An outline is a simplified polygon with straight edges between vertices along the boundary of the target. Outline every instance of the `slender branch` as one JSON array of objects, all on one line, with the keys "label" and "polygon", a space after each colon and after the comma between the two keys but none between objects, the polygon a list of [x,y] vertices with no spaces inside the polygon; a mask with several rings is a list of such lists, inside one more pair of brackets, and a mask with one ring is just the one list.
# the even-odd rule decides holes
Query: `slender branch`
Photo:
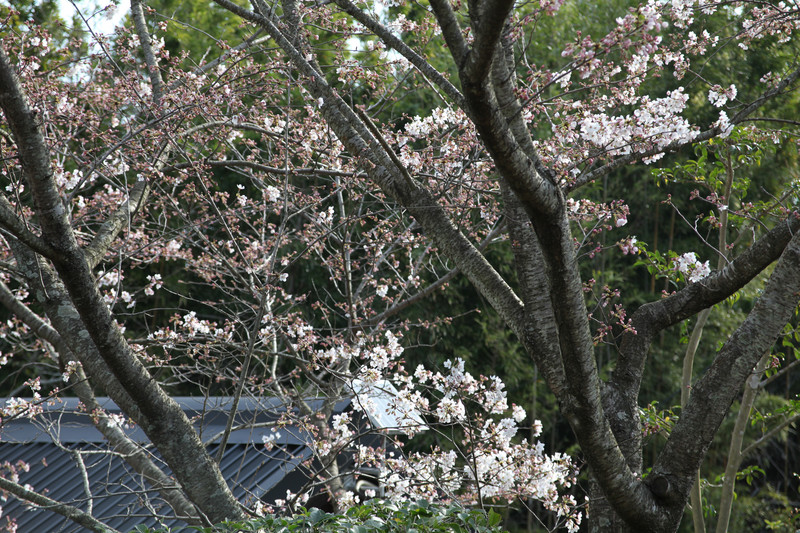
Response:
[{"label": "slender branch", "polygon": [[85,464],[80,450],[68,450],[62,447],[59,442],[59,448],[72,456],[74,461],[77,465],[80,472],[81,479],[87,505],[87,512],[89,515],[93,514],[94,499],[92,496],[91,486]]},{"label": "slender branch", "polygon": [[[210,167],[233,168],[242,167],[273,174],[290,175],[310,175],[351,177],[355,176],[366,177],[366,173],[359,173],[313,168],[314,167],[287,168],[275,167],[258,163],[253,161],[241,160],[208,160],[201,163]],[[164,168],[165,171],[174,170],[180,170],[197,167],[195,163],[181,163]]]},{"label": "slender branch", "polygon": [[[681,408],[685,407],[690,399],[693,370],[693,364],[702,334],[712,308],[708,307],[700,312],[691,334],[684,357],[681,382]],[[720,208],[719,218],[720,224],[719,228],[717,255],[718,253],[717,270],[722,269],[727,263],[726,251],[727,247],[728,223],[728,214],[731,203],[730,197],[734,176],[730,152],[728,151],[725,159],[726,179],[722,196],[726,202],[725,208]],[[699,470],[695,475],[695,481],[690,496],[692,515],[695,533],[706,533],[702,502],[700,475]]]},{"label": "slender branch", "polygon": [[[91,270],[95,268],[124,228],[129,224],[132,217],[146,202],[151,190],[150,182],[146,179],[139,179],[129,192],[126,200],[104,222],[84,251]],[[132,2],[132,15],[137,33],[142,44],[149,75],[153,88],[154,102],[158,103],[162,94],[163,81],[152,48],[151,40],[145,24],[140,0]],[[259,39],[257,34],[237,46],[227,50],[218,58],[199,68],[195,69],[195,73],[200,74],[209,70],[237,51],[243,50],[267,38]],[[105,152],[97,161],[101,161],[125,142],[129,141],[132,136],[158,124],[172,114],[174,110],[145,125],[131,135],[127,135],[118,143]],[[166,143],[155,163],[156,171],[164,171],[171,151]],[[228,123],[220,121],[216,121],[193,128],[182,135],[186,135],[203,127],[215,126]],[[268,133],[265,129],[250,125],[250,129]],[[168,85],[168,90],[176,87],[180,82]],[[240,129],[248,129],[246,124]],[[91,175],[91,168],[87,175]]]},{"label": "slender branch", "polygon": [[104,221],[92,240],[84,249],[84,254],[90,269],[94,269],[102,260],[105,254],[122,231],[130,224],[130,220],[146,201],[150,191],[149,183],[145,178],[141,178],[134,185],[125,201]]},{"label": "slender branch", "polygon": [[[460,273],[460,269],[456,267],[446,273],[441,277],[418,292],[391,306],[390,308],[375,316],[367,319],[359,325],[363,327],[370,327],[379,324],[425,298],[446,284]],[[479,251],[483,252],[500,231],[503,225],[497,225],[483,240],[478,247]]]},{"label": "slender branch", "polygon": [[4,194],[0,194],[0,226],[22,242],[41,255],[48,258],[52,258],[56,252],[39,236],[30,231],[26,223],[15,214],[14,209]]},{"label": "slender branch", "polygon": [[791,371],[800,364],[800,359],[796,359],[788,364],[784,366],[779,370],[765,379],[760,384],[761,388],[764,388],[771,383]]},{"label": "slender branch", "polygon": [[353,107],[353,109],[373,136],[378,142],[386,155],[390,158],[408,185],[415,187],[416,184],[403,163],[399,159],[368,115],[358,107]]},{"label": "slender branch", "polygon": [[360,324],[363,328],[377,325],[427,297],[438,289],[444,286],[461,272],[458,268],[453,268],[437,280],[416,293],[396,304],[379,314],[364,321]]},{"label": "slender branch", "polygon": [[36,506],[59,514],[96,533],[119,533],[118,531],[103,523],[76,507],[62,503],[32,491],[3,477],[0,477],[0,489],[9,492],[19,499],[30,503]]},{"label": "slender branch", "polygon": [[153,50],[149,32],[148,32],[142,8],[142,0],[131,0],[131,16],[133,20],[136,33],[138,37],[145,61],[147,72],[151,82],[152,88],[153,102],[157,105],[159,104],[163,95],[163,82],[155,55]]},{"label": "slender branch", "polygon": [[69,351],[68,347],[64,344],[60,334],[20,301],[16,297],[7,285],[0,281],[0,303],[20,320],[27,325],[36,336],[44,340],[55,347],[59,354],[62,350]]},{"label": "slender branch", "polygon": [[742,121],[765,103],[774,97],[779,95],[785,91],[788,87],[800,78],[800,66],[785,77],[774,87],[766,91],[758,98],[752,102],[730,119],[732,125]]},{"label": "slender branch", "polygon": [[[105,253],[116,239],[124,228],[129,225],[132,217],[135,213],[146,201],[150,191],[149,181],[141,176],[129,192],[126,201],[107,218],[89,245],[85,248],[84,253],[90,269],[94,269],[102,259]],[[158,107],[163,95],[163,82],[144,17],[141,0],[131,0],[131,14],[136,32],[140,42],[152,88],[153,102]],[[157,170],[161,170],[165,165],[170,153],[169,144],[163,146],[158,157],[154,163]]]},{"label": "slender branch", "polygon": [[[693,145],[718,136],[724,131],[720,128],[714,127],[700,133],[689,141],[678,141],[661,148],[655,148],[637,153],[632,153],[618,158],[590,172],[585,173],[576,180],[565,187],[565,192],[569,193],[621,167],[643,158],[662,153],[674,152],[688,145]],[[775,87],[765,92],[758,98],[729,120],[734,125],[745,121],[748,116],[772,98],[780,94],[800,77],[800,67],[787,76]]]},{"label": "slender branch", "polygon": [[383,25],[365,13],[349,0],[335,0],[336,4],[344,11],[378,36],[385,44],[399,53],[413,65],[427,78],[444,91],[459,108],[464,108],[464,97],[457,88],[429,63]]},{"label": "slender branch", "polygon": [[734,490],[737,474],[743,458],[742,445],[750,416],[751,410],[759,390],[759,378],[764,371],[770,355],[768,351],[759,361],[751,375],[746,381],[733,431],[732,431],[724,476],[716,529],[716,533],[726,533],[728,529],[732,505],[734,498]]},{"label": "slender branch", "polygon": [[403,205],[442,251],[449,256],[466,275],[512,329],[521,334],[523,306],[514,292],[486,259],[452,222],[447,213],[428,190],[409,182],[352,108],[345,103],[327,83],[325,79],[293,45],[272,20],[241,8],[229,0],[213,0],[219,5],[263,27],[289,57],[292,62],[308,80],[307,88],[313,97],[322,100],[321,112],[338,138],[353,156],[369,162],[367,172],[386,194]]},{"label": "slender branch", "polygon": [[740,122],[774,122],[780,124],[786,124],[796,126],[800,126],[800,121],[780,118],[774,117],[752,117],[741,120]]},{"label": "slender branch", "polygon": [[240,398],[241,398],[249,369],[253,356],[256,340],[259,335],[260,326],[265,313],[266,303],[268,298],[267,291],[263,290],[261,297],[257,314],[251,331],[249,331],[249,336],[246,356],[241,368],[238,384],[233,399],[226,425],[220,443],[218,453],[216,459],[217,463],[221,463],[236,415]]},{"label": "slender branch", "polygon": [[785,428],[800,420],[800,413],[797,413],[789,417],[786,417],[781,423],[772,428],[766,433],[746,447],[742,450],[741,454],[743,458],[751,453],[773,438]]}]

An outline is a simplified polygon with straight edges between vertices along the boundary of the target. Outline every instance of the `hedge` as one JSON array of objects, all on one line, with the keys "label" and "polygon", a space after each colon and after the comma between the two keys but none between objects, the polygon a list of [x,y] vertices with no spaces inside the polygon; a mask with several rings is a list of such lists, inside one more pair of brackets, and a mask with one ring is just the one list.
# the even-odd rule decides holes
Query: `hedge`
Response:
[{"label": "hedge", "polygon": [[353,507],[341,514],[333,514],[314,508],[289,517],[271,515],[243,522],[225,522],[215,527],[191,527],[180,529],[151,529],[140,525],[130,533],[187,533],[191,532],[210,533],[399,533],[500,533],[504,531],[500,526],[501,516],[492,510],[487,513],[474,509],[467,509],[458,504],[442,505],[426,501],[408,502],[398,502],[371,500],[365,504]]}]

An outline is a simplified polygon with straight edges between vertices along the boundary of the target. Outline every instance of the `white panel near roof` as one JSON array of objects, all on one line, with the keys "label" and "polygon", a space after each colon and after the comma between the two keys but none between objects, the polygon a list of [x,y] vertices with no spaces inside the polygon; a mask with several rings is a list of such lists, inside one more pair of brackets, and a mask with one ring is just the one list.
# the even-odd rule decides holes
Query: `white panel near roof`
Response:
[{"label": "white panel near roof", "polygon": [[416,409],[410,409],[400,412],[397,406],[398,389],[388,380],[380,380],[374,383],[368,383],[354,378],[350,387],[355,395],[354,404],[358,404],[367,415],[372,425],[377,429],[385,429],[391,434],[405,433],[401,428],[411,425],[415,426],[420,430],[428,429],[422,417]]}]

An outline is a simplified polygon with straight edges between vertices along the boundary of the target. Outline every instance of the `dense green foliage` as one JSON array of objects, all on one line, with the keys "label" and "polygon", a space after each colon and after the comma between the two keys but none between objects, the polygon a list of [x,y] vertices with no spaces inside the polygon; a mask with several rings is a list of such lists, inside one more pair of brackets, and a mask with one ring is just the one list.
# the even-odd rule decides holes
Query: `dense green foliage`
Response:
[{"label": "dense green foliage", "polygon": [[[351,508],[342,514],[330,514],[315,508],[290,517],[267,516],[243,523],[235,522],[228,522],[216,527],[202,528],[193,528],[184,531],[199,531],[203,533],[242,533],[249,532],[282,533],[433,533],[441,532],[468,533],[499,533],[504,531],[500,526],[501,516],[490,509],[488,514],[478,510],[469,510],[457,504],[446,505],[434,504],[425,501],[396,503],[388,501],[372,500],[365,504]],[[137,533],[178,533],[178,530],[152,530],[145,527],[140,527],[133,530]]]}]

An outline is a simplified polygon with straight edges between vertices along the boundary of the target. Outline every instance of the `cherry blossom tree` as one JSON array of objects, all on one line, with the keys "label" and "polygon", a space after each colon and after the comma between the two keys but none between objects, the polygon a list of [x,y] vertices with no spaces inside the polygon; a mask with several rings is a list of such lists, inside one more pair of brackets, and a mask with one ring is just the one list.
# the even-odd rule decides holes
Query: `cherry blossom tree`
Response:
[{"label": "cherry blossom tree", "polygon": [[[83,55],[80,42],[55,43],[47,30],[27,21],[3,51],[3,101],[9,162],[4,169],[8,191],[4,211],[26,236],[5,235],[6,269],[0,296],[15,318],[4,325],[8,367],[33,353],[44,372],[22,384],[32,397],[7,400],[2,416],[6,422],[22,415],[36,421],[45,410],[56,408],[59,394],[75,394],[109,443],[108,453],[121,454],[178,516],[192,523],[212,523],[302,504],[316,485],[323,485],[341,509],[360,497],[345,487],[337,459],[346,451],[358,465],[379,468],[391,498],[455,499],[478,503],[524,495],[540,500],[575,528],[581,519],[570,498],[562,499],[558,489],[575,481],[572,460],[558,454],[548,457],[538,443],[515,438],[526,411],[508,404],[501,380],[471,376],[458,361],[447,375],[420,369],[411,377],[400,367],[402,324],[391,317],[447,280],[421,287],[433,253],[419,247],[412,220],[378,215],[392,207],[343,154],[315,111],[259,64],[236,65],[264,40],[256,37],[199,68],[184,71],[149,31],[141,4],[131,8],[132,29],[120,31],[113,44],[97,39],[95,54]],[[215,444],[223,451],[234,425],[237,402],[244,396],[271,396],[285,402],[262,445],[271,449],[281,426],[297,425],[310,435],[315,458],[304,466],[312,480],[308,490],[279,502],[235,501],[217,466],[223,453],[211,458],[206,447]],[[378,413],[370,398],[387,392],[400,427],[388,428],[408,437],[422,429],[461,430],[469,445],[398,456],[382,447],[355,446],[365,427],[358,412]],[[235,401],[225,433],[204,441],[168,392],[185,388],[206,393],[231,394]],[[103,532],[108,528],[83,505],[54,501],[23,484],[28,465],[3,465],[7,475],[0,480],[3,493],[56,511],[90,529]],[[169,475],[122,429],[131,421],[143,429],[175,476]],[[41,198],[49,198],[56,247],[37,248],[46,239],[37,217]],[[259,92],[254,115],[239,112],[248,107],[254,80],[216,83],[211,94],[204,91],[209,78],[243,80],[255,75],[269,90]],[[303,269],[319,269],[332,285],[324,291],[304,286]],[[130,419],[121,420],[102,409],[95,396],[98,390],[110,396]],[[354,398],[355,413],[332,414],[341,397]],[[321,168],[315,151],[297,142],[310,137],[324,156]],[[159,60],[173,67],[171,85],[156,67]],[[323,407],[309,407],[311,398],[324,398]],[[164,110],[179,103],[188,114]]]},{"label": "cherry blossom tree", "polygon": [[[787,168],[767,201],[747,203],[705,175],[693,177],[710,191],[696,249],[661,257],[623,228],[638,212],[622,198],[600,201],[591,194],[594,185],[636,165],[667,165],[674,153],[722,142],[730,146],[792,142],[796,118],[779,113],[796,86],[800,68],[790,62],[744,89],[709,67],[720,56],[744,62],[753,48],[791,49],[799,17],[795,5],[746,2],[649,2],[622,8],[600,37],[574,30],[561,42],[549,42],[561,55],[543,58],[542,32],[571,4],[554,1],[515,4],[506,0],[432,1],[407,9],[393,2],[252,2],[252,9],[227,0],[214,1],[243,22],[243,42],[219,41],[200,58],[167,49],[163,36],[174,21],[132,0],[130,26],[82,51],[78,42],[53,43],[46,29],[34,26],[10,31],[0,54],[4,194],[0,197],[3,255],[2,304],[15,315],[3,328],[7,339],[20,339],[18,354],[48,362],[97,417],[98,427],[114,447],[130,447],[131,462],[181,517],[210,524],[246,514],[222,479],[217,464],[170,393],[187,387],[234,396],[269,395],[285,399],[284,423],[301,424],[314,436],[318,479],[344,508],[356,497],[344,487],[336,458],[358,440],[357,414],[376,414],[362,390],[387,392],[402,434],[411,437],[425,425],[454,444],[386,460],[387,450],[356,447],[356,462],[378,467],[398,497],[457,498],[482,505],[497,499],[536,497],[575,530],[580,519],[572,499],[557,492],[574,480],[572,462],[516,435],[528,414],[508,402],[500,380],[472,376],[458,359],[441,370],[403,368],[403,334],[417,327],[433,328],[450,317],[433,316],[418,324],[403,312],[463,274],[515,335],[545,380],[575,434],[592,480],[589,496],[590,530],[674,531],[679,525],[699,468],[718,428],[754,368],[792,319],[800,299],[800,245],[796,179]],[[764,289],[748,315],[696,380],[654,463],[644,465],[640,391],[651,344],[662,332],[725,300],[758,277]],[[617,304],[619,288],[597,285],[584,268],[597,256],[639,256],[675,289],[632,310]],[[93,387],[107,394],[144,430],[174,474],[174,481],[153,463],[95,406]],[[35,400],[9,403],[3,416],[36,415],[36,403],[56,397],[63,384],[27,381]],[[505,279],[487,252],[505,245],[514,255],[513,275]],[[596,346],[611,345],[617,355],[607,379],[597,369]],[[1,489],[39,505],[51,505],[6,476]],[[63,512],[93,530],[102,528],[90,514],[66,505]],[[355,413],[331,416],[341,396],[354,398]],[[416,95],[436,102],[428,111],[410,105]],[[719,232],[737,236],[711,246],[707,234]],[[686,117],[690,105],[707,111],[704,121]],[[319,413],[308,407],[312,396],[327,399]],[[217,441],[223,449],[235,418]]]}]

